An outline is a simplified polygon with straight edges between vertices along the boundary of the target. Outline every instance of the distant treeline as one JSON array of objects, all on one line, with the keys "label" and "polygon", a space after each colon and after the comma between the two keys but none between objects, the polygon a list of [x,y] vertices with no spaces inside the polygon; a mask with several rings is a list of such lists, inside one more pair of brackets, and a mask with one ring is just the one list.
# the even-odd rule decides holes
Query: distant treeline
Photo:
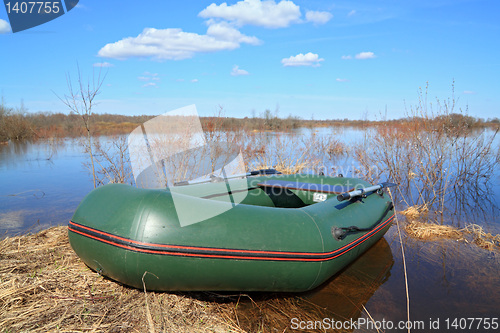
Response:
[{"label": "distant treeline", "polygon": [[[81,116],[76,114],[68,114],[44,112],[29,113],[21,109],[13,109],[0,105],[0,142],[11,140],[25,140],[55,137],[80,136],[84,134],[85,130]],[[220,130],[231,131],[235,130],[258,131],[287,131],[303,127],[333,127],[337,126],[352,127],[368,127],[384,125],[393,125],[419,121],[418,117],[379,121],[341,119],[321,120],[307,120],[294,116],[283,118],[273,115],[269,112],[265,112],[261,117],[247,117],[243,118],[223,117],[201,117],[202,128],[206,131],[215,131]],[[90,128],[93,135],[104,135],[125,134],[129,133],[135,128],[146,121],[155,117],[146,115],[136,116],[131,116],[108,114],[92,114]],[[496,118],[486,120],[456,113],[434,118],[436,125],[471,129],[485,127],[499,128],[500,120]]]}]

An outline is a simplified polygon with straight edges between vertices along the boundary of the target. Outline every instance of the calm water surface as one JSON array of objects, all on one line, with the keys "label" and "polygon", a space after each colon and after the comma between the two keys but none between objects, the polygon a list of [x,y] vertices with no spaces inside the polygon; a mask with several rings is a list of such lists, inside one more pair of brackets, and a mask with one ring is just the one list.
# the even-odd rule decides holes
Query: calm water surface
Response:
[{"label": "calm water surface", "polygon": [[67,224],[80,201],[93,187],[92,180],[89,174],[82,165],[86,157],[83,153],[82,148],[75,139],[66,139],[59,141],[41,141],[34,143],[12,143],[0,146],[0,235],[10,235],[25,232],[29,230],[36,231],[50,226]]},{"label": "calm water surface", "polygon": [[[65,139],[57,142],[15,143],[0,146],[0,237],[38,230],[51,226],[67,224],[80,201],[93,188],[92,177],[82,164],[87,161],[87,157],[76,139]],[[446,318],[474,317],[500,317],[500,254],[486,251],[469,244],[448,240],[429,242],[417,241],[402,234],[407,264],[410,304],[410,319],[424,321],[427,326],[430,319],[440,319],[442,329]],[[342,272],[314,291],[297,296],[323,309],[338,321],[352,318],[367,317],[363,305],[375,320],[391,320],[395,322],[406,319],[406,296],[401,249],[396,225],[394,225],[381,241]],[[486,198],[469,198],[474,202],[482,202],[484,208],[482,212],[472,214],[465,223],[478,223],[498,232],[500,224],[497,199],[500,193],[500,171],[497,167],[491,181],[490,196]],[[300,130],[303,135],[329,135],[333,133],[342,141],[350,145],[361,145],[364,133],[358,130],[317,129],[313,130]],[[354,160],[347,155],[334,162],[348,167]],[[245,306],[250,310],[255,304],[249,301]],[[304,306],[304,313],[308,311],[308,306]]]}]

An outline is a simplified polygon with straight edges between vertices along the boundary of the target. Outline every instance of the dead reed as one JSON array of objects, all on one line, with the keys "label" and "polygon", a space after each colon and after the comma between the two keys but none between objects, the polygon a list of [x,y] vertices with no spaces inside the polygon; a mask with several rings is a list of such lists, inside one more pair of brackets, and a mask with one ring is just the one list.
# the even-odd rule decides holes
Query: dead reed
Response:
[{"label": "dead reed", "polygon": [[465,231],[473,237],[473,243],[482,248],[484,248],[490,251],[500,251],[500,234],[493,235],[493,234],[485,232],[482,227],[476,224],[471,224],[464,227]]},{"label": "dead reed", "polygon": [[347,148],[345,144],[337,140],[331,136],[324,137],[314,134],[307,136],[278,133],[257,133],[247,134],[241,137],[241,144],[245,159],[250,170],[255,170],[263,168],[273,168],[285,174],[291,174],[311,171],[316,173],[325,172],[325,164],[327,160],[331,161],[340,156],[346,154]]},{"label": "dead reed", "polygon": [[430,241],[442,238],[447,238],[456,239],[457,241],[464,240],[464,235],[461,230],[449,225],[440,225],[433,223],[420,222],[416,221],[412,221],[405,226],[405,229],[408,235],[417,238],[421,240],[428,240]]},{"label": "dead reed", "polygon": [[469,224],[463,228],[458,228],[454,226],[422,221],[422,217],[427,215],[428,211],[427,206],[423,205],[421,206],[412,206],[401,212],[407,219],[408,222],[405,227],[406,233],[410,236],[421,240],[432,241],[444,238],[474,244],[481,248],[491,251],[500,251],[500,234],[493,235],[484,231],[483,227],[476,224]]},{"label": "dead reed", "polygon": [[[22,331],[39,332],[61,331],[132,332],[155,331],[190,332],[240,332],[240,329],[222,316],[221,312],[230,312],[216,302],[202,300],[183,294],[156,293],[143,291],[127,287],[98,275],[83,264],[70,247],[67,235],[67,227],[54,227],[32,235],[5,238],[0,243],[0,325],[2,332]],[[153,324],[148,326],[148,310]]]}]

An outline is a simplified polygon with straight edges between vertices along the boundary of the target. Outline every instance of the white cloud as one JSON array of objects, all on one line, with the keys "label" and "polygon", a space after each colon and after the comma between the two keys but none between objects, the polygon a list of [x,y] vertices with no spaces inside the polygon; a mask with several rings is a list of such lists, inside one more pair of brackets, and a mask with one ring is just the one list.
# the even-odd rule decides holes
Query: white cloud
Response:
[{"label": "white cloud", "polygon": [[[372,52],[360,52],[354,56],[355,59],[362,60],[367,59],[371,59],[376,58],[375,54]],[[354,58],[351,55],[350,55],[345,55],[341,56],[342,61],[343,60],[349,60]]]},{"label": "white cloud", "polygon": [[376,57],[374,53],[372,52],[361,52],[355,55],[355,59],[371,59]]},{"label": "white cloud", "polygon": [[263,43],[257,37],[245,35],[238,30],[240,26],[251,25],[272,28],[278,28],[287,27],[295,23],[311,22],[315,24],[323,24],[332,19],[333,15],[325,11],[306,11],[305,16],[305,21],[300,18],[302,14],[299,6],[288,0],[242,0],[230,5],[225,2],[219,5],[213,3],[201,11],[198,16],[206,18],[207,28],[206,34],[201,34],[190,32],[186,32],[179,28],[168,28],[164,29],[146,28],[136,37],[127,37],[112,43],[105,44],[97,53],[101,57],[124,60],[135,57],[140,58],[150,58],[156,60],[180,60],[194,57],[196,53],[204,53],[238,49],[242,44],[257,45]]},{"label": "white cloud", "polygon": [[147,81],[152,80],[156,81],[160,81],[160,78],[158,73],[152,73],[147,71],[142,74],[144,75],[137,78],[140,80]]},{"label": "white cloud", "polygon": [[174,28],[162,29],[146,28],[136,37],[129,37],[113,43],[109,43],[99,50],[98,55],[102,57],[121,59],[125,59],[133,57],[147,57],[159,60],[178,60],[192,58],[196,53],[203,52],[214,52],[224,50],[232,50],[238,48],[243,43],[254,45],[260,44],[260,40],[255,37],[246,36],[230,25],[226,22],[215,23],[210,21],[206,34],[202,35],[195,33],[185,32],[180,29]]},{"label": "white cloud", "polygon": [[[141,87],[157,87],[157,82],[161,81],[158,73],[152,73],[145,71],[142,75],[137,77],[138,80],[140,81],[147,82]],[[158,81],[156,82],[151,82],[153,81]]]},{"label": "white cloud", "polygon": [[295,56],[290,56],[289,58],[285,58],[281,61],[284,67],[299,66],[311,66],[315,67],[320,66],[320,62],[325,60],[323,58],[319,58],[318,54],[314,54],[310,52],[306,54],[305,55],[301,53]]},{"label": "white cloud", "polygon": [[113,64],[106,62],[103,62],[99,63],[95,63],[94,62],[93,67],[114,67],[114,64]]},{"label": "white cloud", "polygon": [[235,65],[232,70],[231,73],[232,76],[236,76],[249,75],[249,72],[245,70],[239,68],[239,66]]},{"label": "white cloud", "polygon": [[2,19],[0,19],[0,34],[5,34],[11,32],[11,30],[10,26],[8,22]]},{"label": "white cloud", "polygon": [[253,45],[258,45],[262,42],[258,38],[254,37],[247,36],[243,34],[228,23],[223,22],[216,23],[210,19],[208,23],[207,35],[212,37],[220,41],[228,41],[238,43],[238,48],[240,43],[245,43]]},{"label": "white cloud", "polygon": [[475,91],[471,91],[467,90],[462,92],[464,93],[462,94],[466,94],[473,95],[477,93]]},{"label": "white cloud", "polygon": [[337,78],[336,81],[339,82],[349,82],[349,80],[347,79]]},{"label": "white cloud", "polygon": [[331,13],[322,11],[307,11],[305,16],[307,21],[318,25],[327,23],[329,20],[333,18],[333,16]]},{"label": "white cloud", "polygon": [[352,10],[346,15],[349,17],[350,17],[356,14],[356,10]]},{"label": "white cloud", "polygon": [[200,12],[199,16],[205,18],[216,18],[230,21],[238,26],[249,25],[261,26],[268,28],[278,28],[287,27],[293,23],[299,23],[301,15],[300,8],[291,1],[282,0],[278,4],[273,0],[242,0],[233,5],[227,5],[227,2],[220,5],[213,3]]},{"label": "white cloud", "polygon": [[192,79],[191,81],[192,83],[196,83],[200,80],[196,79]]}]

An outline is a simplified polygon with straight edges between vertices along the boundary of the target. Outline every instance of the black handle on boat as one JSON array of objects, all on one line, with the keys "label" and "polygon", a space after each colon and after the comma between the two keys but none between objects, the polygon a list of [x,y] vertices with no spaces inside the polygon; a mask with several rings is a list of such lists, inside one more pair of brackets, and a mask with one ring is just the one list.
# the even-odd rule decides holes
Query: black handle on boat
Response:
[{"label": "black handle on boat", "polygon": [[342,201],[350,199],[359,196],[363,196],[365,193],[375,191],[384,188],[390,187],[397,186],[397,184],[388,182],[385,182],[372,186],[360,189],[357,189],[350,192],[346,192],[338,195],[337,197],[338,201]]},{"label": "black handle on boat", "polygon": [[337,197],[338,201],[343,201],[349,199],[350,197],[349,193],[341,193],[343,194],[339,194]]},{"label": "black handle on boat", "polygon": [[249,174],[250,176],[259,175],[267,175],[280,174],[282,173],[274,169],[262,169],[260,170],[250,171]]}]

